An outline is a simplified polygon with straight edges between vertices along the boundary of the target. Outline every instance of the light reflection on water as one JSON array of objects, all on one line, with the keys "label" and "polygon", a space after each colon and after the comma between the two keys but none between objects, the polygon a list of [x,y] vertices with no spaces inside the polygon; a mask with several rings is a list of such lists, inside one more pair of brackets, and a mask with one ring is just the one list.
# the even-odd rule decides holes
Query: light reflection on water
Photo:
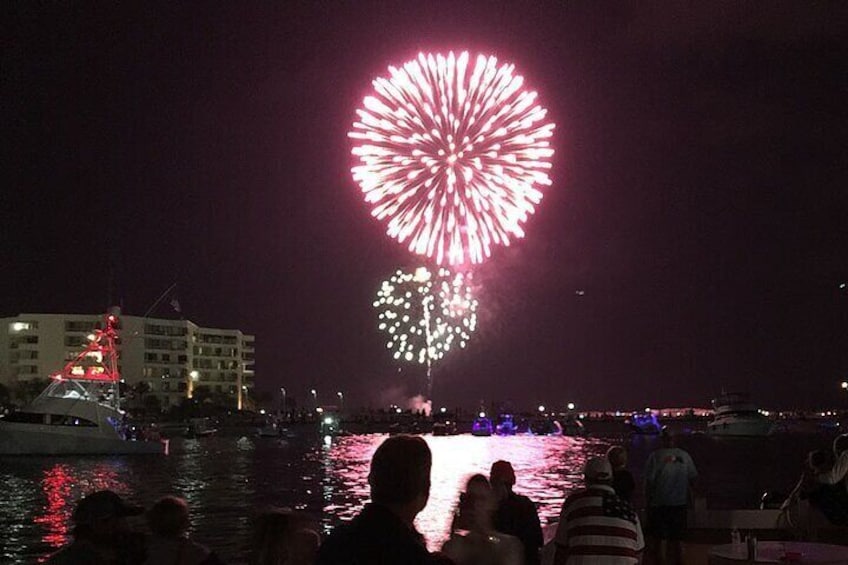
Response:
[{"label": "light reflection on water", "polygon": [[[314,433],[284,440],[247,437],[217,437],[174,441],[171,456],[161,457],[2,458],[0,469],[0,563],[31,563],[42,559],[67,540],[73,506],[83,494],[106,487],[125,496],[131,501],[148,507],[161,496],[172,494],[185,498],[190,504],[192,535],[230,562],[243,562],[249,548],[251,518],[266,506],[288,506],[305,512],[325,534],[340,520],[353,518],[368,499],[367,473],[371,456],[386,435],[343,436],[326,445]],[[656,445],[656,438],[624,438],[619,434],[587,438],[515,436],[482,438],[465,435],[446,437],[423,436],[433,451],[431,499],[416,523],[433,549],[439,547],[445,538],[460,489],[471,473],[488,473],[491,463],[499,459],[511,460],[517,475],[516,491],[525,494],[537,503],[543,524],[557,518],[563,498],[580,484],[582,467],[588,457],[605,452],[609,444],[627,442],[631,468],[638,482],[647,455]],[[725,442],[694,434],[681,439],[696,461],[711,505],[755,507],[764,488],[791,488],[796,481],[805,452],[815,448],[829,448],[832,437],[788,436],[763,440]]]},{"label": "light reflection on water", "polygon": [[[191,531],[197,540],[214,548],[223,557],[237,562],[247,556],[252,516],[266,506],[288,506],[302,511],[313,518],[325,535],[340,521],[352,518],[369,499],[367,476],[371,456],[386,435],[338,437],[328,445],[313,436],[287,440],[217,437],[175,442],[170,457],[53,458],[6,458],[0,468],[0,530],[7,534],[0,542],[0,562],[20,563],[41,560],[69,539],[73,506],[86,493],[101,489],[112,489],[134,502],[148,507],[159,497],[173,493],[186,499],[191,510]],[[432,489],[429,503],[418,519],[418,526],[432,548],[438,548],[445,539],[458,494],[468,476],[477,472],[488,474],[490,464],[499,458],[512,461],[518,477],[517,491],[525,493],[538,503],[543,520],[556,516],[566,489],[575,484],[587,454],[602,452],[608,444],[601,440],[547,437],[482,438],[462,435],[449,437],[425,437],[433,452]]]},{"label": "light reflection on water", "polygon": [[[512,462],[517,477],[516,492],[527,495],[538,504],[541,520],[545,523],[558,516],[566,491],[578,486],[583,466],[588,456],[604,452],[609,443],[600,440],[568,437],[548,437],[522,436],[485,438],[462,435],[450,437],[423,436],[433,452],[432,485],[430,499],[427,506],[417,519],[416,526],[425,536],[431,549],[438,549],[448,538],[450,522],[460,492],[469,476],[475,473],[488,475],[491,464],[499,458]],[[325,475],[323,483],[324,510],[322,524],[326,533],[341,519],[349,519],[356,515],[368,499],[369,492],[367,480],[370,458],[386,435],[371,435],[339,438],[324,454]]]}]

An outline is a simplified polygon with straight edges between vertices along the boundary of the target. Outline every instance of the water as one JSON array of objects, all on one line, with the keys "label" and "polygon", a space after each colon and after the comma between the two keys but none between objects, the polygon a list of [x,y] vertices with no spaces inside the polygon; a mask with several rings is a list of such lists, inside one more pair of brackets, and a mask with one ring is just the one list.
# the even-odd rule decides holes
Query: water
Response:
[{"label": "water", "polygon": [[[192,534],[197,540],[210,546],[228,561],[241,562],[247,555],[252,515],[268,505],[293,507],[311,516],[325,534],[340,520],[352,518],[368,498],[367,474],[370,457],[386,436],[377,434],[336,438],[329,446],[315,436],[283,440],[242,437],[219,437],[175,441],[168,457],[0,458],[0,562],[25,563],[40,561],[68,540],[72,507],[83,494],[99,489],[111,489],[146,507],[168,493],[186,498],[192,512]],[[625,442],[630,453],[630,466],[638,481],[646,456],[656,445],[656,438],[623,439],[619,434],[587,438],[522,436],[481,438],[465,435],[446,437],[424,436],[433,453],[432,492],[427,508],[418,516],[417,525],[432,549],[439,548],[447,537],[451,515],[463,483],[473,472],[487,473],[493,460],[511,460],[519,480],[515,490],[536,501],[543,524],[557,519],[564,496],[581,485],[581,470],[587,458],[604,452],[611,444]],[[699,434],[682,438],[681,445],[691,452],[702,476],[702,487],[711,506],[756,507],[761,491],[774,487],[788,492],[799,473],[803,456],[809,449],[830,447],[828,437],[790,435],[763,439],[717,440]]]}]

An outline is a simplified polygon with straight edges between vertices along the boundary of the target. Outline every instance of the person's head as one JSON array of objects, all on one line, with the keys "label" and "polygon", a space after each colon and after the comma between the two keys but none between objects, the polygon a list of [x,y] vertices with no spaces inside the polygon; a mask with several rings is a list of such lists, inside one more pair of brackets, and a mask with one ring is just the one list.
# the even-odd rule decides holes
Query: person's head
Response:
[{"label": "person's head", "polygon": [[844,451],[848,450],[848,434],[843,434],[836,437],[833,443],[833,450],[834,456],[838,458]]},{"label": "person's head", "polygon": [[490,525],[491,518],[496,504],[491,485],[483,474],[475,474],[469,478],[466,484],[465,491],[460,497],[460,512],[463,516],[469,529],[487,529]]},{"label": "person's head", "polygon": [[490,484],[497,497],[501,498],[511,491],[516,481],[515,473],[513,467],[508,461],[498,460],[492,464],[490,471]]},{"label": "person's head", "polygon": [[591,457],[586,463],[584,467],[584,479],[588,485],[599,484],[611,484],[613,476],[612,468],[609,461],[606,457]]},{"label": "person's head", "polygon": [[817,472],[821,472],[831,465],[831,456],[826,450],[814,450],[809,453],[807,459],[807,464],[810,470]]},{"label": "person's head", "polygon": [[110,544],[115,541],[115,536],[128,530],[125,518],[142,514],[144,509],[127,503],[115,492],[108,490],[102,490],[90,494],[82,498],[78,503],[73,513],[72,519],[74,523],[74,536],[78,538],[86,538],[95,541],[102,541]]},{"label": "person's head", "polygon": [[607,450],[606,455],[613,469],[624,469],[627,464],[627,450],[622,446],[612,446]]},{"label": "person's head", "polygon": [[429,448],[424,440],[418,436],[398,435],[388,438],[379,446],[372,458],[368,480],[371,490],[371,498],[373,502],[400,510],[410,520],[425,507],[429,497],[432,456]]},{"label": "person's head", "polygon": [[663,427],[660,434],[661,445],[666,448],[670,448],[675,446],[675,440],[674,435],[671,430],[667,427]]},{"label": "person's head", "polygon": [[167,496],[158,500],[147,513],[147,521],[149,529],[153,534],[165,537],[174,538],[178,538],[183,536],[187,533],[190,524],[188,507],[186,503],[183,499],[173,496]]},{"label": "person's head", "polygon": [[307,526],[305,520],[287,508],[272,508],[264,512],[257,517],[254,529],[252,565],[297,565],[309,563],[314,563],[320,541],[318,534]]}]

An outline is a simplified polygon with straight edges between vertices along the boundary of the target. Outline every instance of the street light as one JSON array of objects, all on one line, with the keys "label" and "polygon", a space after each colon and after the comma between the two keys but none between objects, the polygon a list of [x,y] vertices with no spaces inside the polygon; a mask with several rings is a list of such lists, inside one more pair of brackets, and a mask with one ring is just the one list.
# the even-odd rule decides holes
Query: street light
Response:
[{"label": "street light", "polygon": [[200,377],[200,373],[196,370],[189,371],[189,379],[187,385],[186,395],[189,399],[193,398],[194,384],[198,381]]},{"label": "street light", "polygon": [[842,381],[841,384],[841,389],[844,390],[848,391],[848,381]]},{"label": "street light", "polygon": [[539,405],[538,407],[538,411],[541,413],[545,411],[545,406],[543,405]]},{"label": "street light", "polygon": [[285,388],[281,386],[280,390],[281,406],[280,412],[281,410],[281,416],[284,416],[287,412],[286,408],[286,403],[287,397],[286,399],[287,392]]},{"label": "street light", "polygon": [[573,402],[569,402],[567,405],[568,410],[573,410],[575,409],[575,405]]},{"label": "street light", "polygon": [[313,403],[316,408],[318,404],[317,399],[317,392],[314,388],[310,390],[310,394],[312,395],[313,399]]},{"label": "street light", "polygon": [[344,407],[344,396],[342,392],[338,390],[337,395],[339,399],[339,407],[340,411],[343,411]]}]

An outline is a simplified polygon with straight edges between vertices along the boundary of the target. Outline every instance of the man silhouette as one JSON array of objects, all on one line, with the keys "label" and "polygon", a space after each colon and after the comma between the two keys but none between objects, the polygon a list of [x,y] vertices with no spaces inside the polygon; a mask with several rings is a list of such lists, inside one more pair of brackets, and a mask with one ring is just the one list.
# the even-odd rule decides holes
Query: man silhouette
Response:
[{"label": "man silhouette", "polygon": [[543,543],[543,535],[537,510],[535,505],[528,497],[514,493],[512,489],[516,481],[514,469],[508,461],[500,460],[493,463],[490,472],[490,483],[498,501],[498,505],[494,517],[494,526],[497,531],[517,537],[521,542],[524,548],[524,565],[538,565],[540,561],[539,551]]},{"label": "man silhouette", "polygon": [[372,459],[368,480],[371,488],[371,502],[348,524],[337,527],[320,548],[316,565],[350,565],[393,564],[426,565],[451,562],[429,553],[424,544],[423,537],[416,531],[413,522],[418,513],[425,508],[429,498],[432,455],[425,441],[418,436],[397,435],[387,439],[379,446]]}]

